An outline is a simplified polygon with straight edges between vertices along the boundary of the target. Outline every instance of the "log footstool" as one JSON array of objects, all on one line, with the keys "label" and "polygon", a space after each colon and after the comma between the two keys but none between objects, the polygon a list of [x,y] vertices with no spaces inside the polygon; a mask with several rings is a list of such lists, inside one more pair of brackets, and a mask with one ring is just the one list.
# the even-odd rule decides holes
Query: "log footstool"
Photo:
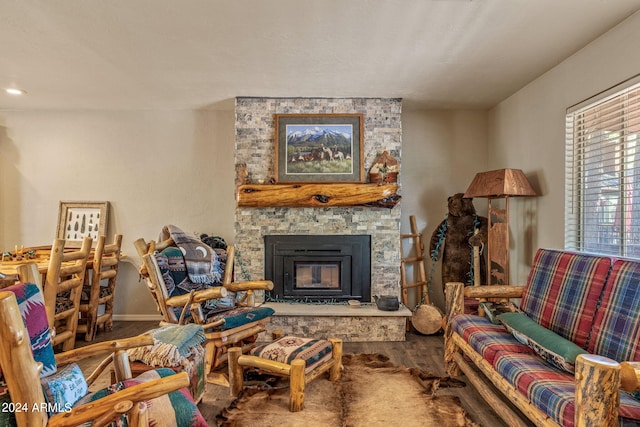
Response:
[{"label": "log footstool", "polygon": [[243,376],[244,368],[249,367],[257,368],[261,372],[289,378],[290,386],[290,412],[296,412],[302,410],[304,405],[304,390],[306,384],[328,371],[330,381],[335,381],[339,379],[341,374],[342,340],[335,338],[324,340],[284,336],[272,342],[255,347],[246,355],[242,355],[241,348],[234,347],[229,349],[228,357],[230,392],[232,396],[237,396],[243,388]]}]

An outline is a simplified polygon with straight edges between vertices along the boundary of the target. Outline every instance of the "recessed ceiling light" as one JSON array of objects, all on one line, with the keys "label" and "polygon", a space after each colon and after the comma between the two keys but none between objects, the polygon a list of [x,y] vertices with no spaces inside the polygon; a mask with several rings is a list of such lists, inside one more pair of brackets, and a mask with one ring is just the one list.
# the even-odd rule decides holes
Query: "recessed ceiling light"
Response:
[{"label": "recessed ceiling light", "polygon": [[21,95],[26,94],[26,92],[20,89],[14,88],[6,88],[5,90],[8,94],[15,95]]}]

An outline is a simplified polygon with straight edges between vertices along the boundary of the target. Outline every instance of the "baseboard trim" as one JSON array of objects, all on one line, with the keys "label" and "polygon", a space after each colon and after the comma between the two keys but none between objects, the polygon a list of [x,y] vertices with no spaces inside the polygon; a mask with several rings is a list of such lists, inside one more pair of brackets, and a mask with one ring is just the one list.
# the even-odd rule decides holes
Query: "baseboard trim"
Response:
[{"label": "baseboard trim", "polygon": [[156,314],[113,314],[113,321],[159,321],[163,318]]}]

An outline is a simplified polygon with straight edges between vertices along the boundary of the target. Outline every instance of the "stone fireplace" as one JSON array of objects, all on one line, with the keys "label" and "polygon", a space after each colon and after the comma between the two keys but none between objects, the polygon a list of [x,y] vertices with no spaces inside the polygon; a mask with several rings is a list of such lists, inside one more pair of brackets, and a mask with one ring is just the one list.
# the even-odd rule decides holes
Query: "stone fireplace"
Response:
[{"label": "stone fireplace", "polygon": [[[400,222],[401,208],[401,202],[392,208],[363,206],[345,207],[253,207],[237,206],[235,223],[236,275],[238,280],[256,280],[266,276],[264,236],[287,235],[328,236],[350,236],[367,235],[370,239],[370,292],[362,297],[363,302],[370,303],[376,295],[400,295]],[[250,180],[255,183],[268,181],[274,176],[275,148],[274,114],[317,114],[362,113],[364,117],[364,144],[363,167],[366,175],[374,160],[381,152],[388,151],[395,159],[401,160],[401,99],[360,98],[282,98],[242,97],[236,99],[236,130],[235,163],[245,167]],[[309,314],[318,309],[313,306],[300,308]]]}]

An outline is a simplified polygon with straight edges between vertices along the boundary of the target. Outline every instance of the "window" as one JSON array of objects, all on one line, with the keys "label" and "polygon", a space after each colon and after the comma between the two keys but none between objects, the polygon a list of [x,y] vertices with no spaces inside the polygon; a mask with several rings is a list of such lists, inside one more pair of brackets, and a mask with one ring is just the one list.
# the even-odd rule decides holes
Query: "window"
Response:
[{"label": "window", "polygon": [[640,75],[635,78],[569,109],[566,117],[565,248],[611,255],[640,258]]}]

